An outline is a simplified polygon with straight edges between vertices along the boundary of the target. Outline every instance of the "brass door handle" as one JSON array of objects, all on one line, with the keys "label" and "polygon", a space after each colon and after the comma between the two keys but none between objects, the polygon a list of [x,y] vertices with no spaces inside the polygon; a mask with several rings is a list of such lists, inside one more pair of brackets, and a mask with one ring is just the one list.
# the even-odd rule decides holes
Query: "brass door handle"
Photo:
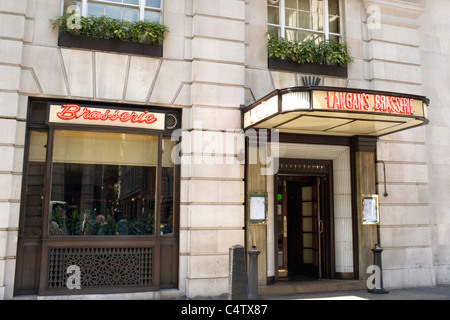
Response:
[{"label": "brass door handle", "polygon": [[283,237],[286,238],[287,236],[287,218],[285,215],[283,218]]}]

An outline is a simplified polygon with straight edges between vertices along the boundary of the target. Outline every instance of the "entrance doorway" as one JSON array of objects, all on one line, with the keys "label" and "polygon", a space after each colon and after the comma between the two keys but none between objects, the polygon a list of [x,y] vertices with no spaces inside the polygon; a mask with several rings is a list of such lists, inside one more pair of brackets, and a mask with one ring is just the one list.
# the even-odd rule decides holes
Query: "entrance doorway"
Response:
[{"label": "entrance doorway", "polygon": [[277,189],[276,227],[278,280],[306,280],[332,277],[331,270],[332,251],[330,240],[332,232],[331,189],[330,177],[328,172],[316,173],[279,173],[276,179]]}]

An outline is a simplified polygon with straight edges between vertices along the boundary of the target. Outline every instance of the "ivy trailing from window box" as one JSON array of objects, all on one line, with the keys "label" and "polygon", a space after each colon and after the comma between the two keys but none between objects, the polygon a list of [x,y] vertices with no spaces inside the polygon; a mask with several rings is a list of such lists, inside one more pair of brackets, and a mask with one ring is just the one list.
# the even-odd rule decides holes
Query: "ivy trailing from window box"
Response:
[{"label": "ivy trailing from window box", "polygon": [[342,67],[353,61],[353,59],[349,53],[348,47],[346,43],[340,43],[332,41],[324,41],[318,44],[311,40],[302,42],[301,43],[297,42],[289,41],[283,38],[279,38],[275,36],[271,36],[268,40],[268,49],[269,59],[276,59],[288,61],[293,61],[299,64],[315,64],[329,66]]}]

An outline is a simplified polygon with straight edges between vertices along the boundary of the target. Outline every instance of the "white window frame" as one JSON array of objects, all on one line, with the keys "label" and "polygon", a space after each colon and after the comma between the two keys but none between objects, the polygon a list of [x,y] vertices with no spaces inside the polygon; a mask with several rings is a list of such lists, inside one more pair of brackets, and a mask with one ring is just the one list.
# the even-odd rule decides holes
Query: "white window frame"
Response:
[{"label": "white window frame", "polygon": [[[86,17],[88,16],[88,3],[94,3],[105,4],[125,8],[123,7],[134,8],[138,6],[124,3],[111,2],[107,2],[100,0],[78,0],[81,6],[80,10],[81,16]],[[151,8],[156,10],[154,11],[159,11],[160,15],[159,23],[163,23],[163,6],[164,0],[161,0],[161,4],[160,8],[154,7],[146,7],[146,0],[140,0],[138,5],[139,9],[139,20],[144,20],[145,16],[145,8]],[[64,11],[64,4],[65,0],[61,0],[61,10]],[[62,11],[61,15],[65,15],[67,13]]]},{"label": "white window frame", "polygon": [[279,4],[279,24],[274,24],[268,23],[268,26],[278,28],[279,32],[278,37],[285,38],[286,29],[290,29],[298,31],[302,31],[313,34],[322,35],[325,41],[329,41],[330,35],[338,37],[340,42],[344,41],[343,40],[343,17],[342,2],[343,1],[339,0],[339,26],[340,34],[330,33],[329,29],[328,12],[328,0],[323,0],[323,22],[324,20],[323,28],[324,30],[322,32],[309,29],[301,28],[294,28],[286,26],[285,15],[285,0],[271,0],[275,4]]}]

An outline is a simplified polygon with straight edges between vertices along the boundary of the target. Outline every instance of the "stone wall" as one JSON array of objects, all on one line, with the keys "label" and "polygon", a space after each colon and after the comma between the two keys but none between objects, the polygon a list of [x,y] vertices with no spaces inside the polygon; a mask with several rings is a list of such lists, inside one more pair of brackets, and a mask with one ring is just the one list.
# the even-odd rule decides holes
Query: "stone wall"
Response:
[{"label": "stone wall", "polygon": [[26,17],[28,13],[27,0],[1,1],[0,6],[0,130],[0,153],[2,160],[0,166],[0,178],[2,182],[0,188],[0,300],[12,298],[13,290],[19,216],[24,144],[27,101],[26,97],[20,93],[19,89],[21,81],[21,59],[24,48],[25,32],[28,23]]},{"label": "stone wall", "polygon": [[[60,15],[61,0],[16,0],[0,2],[0,153],[3,160],[0,166],[0,173],[3,183],[0,189],[0,299],[12,299],[19,218],[26,116],[28,97],[64,98],[183,108],[183,132],[201,139],[201,149],[185,148],[184,155],[191,160],[197,155],[201,162],[187,161],[181,166],[180,254],[179,293],[190,297],[219,295],[228,291],[228,251],[230,246],[244,243],[244,165],[238,161],[224,163],[223,159],[235,159],[241,149],[214,148],[231,136],[233,141],[242,141],[240,106],[251,103],[278,88],[302,85],[300,74],[267,70],[267,2],[260,0],[204,0],[164,1],[164,23],[170,28],[163,47],[164,57],[158,58],[57,47],[57,30],[51,29],[50,20]],[[322,77],[322,85],[391,91],[424,95],[431,99],[428,115],[431,121],[428,126],[379,138],[377,160],[385,161],[388,198],[381,197],[381,218],[380,229],[385,287],[406,287],[450,283],[450,225],[448,188],[450,183],[448,165],[450,150],[447,104],[450,99],[447,95],[450,71],[447,63],[450,53],[448,37],[449,4],[447,0],[394,0],[343,0],[344,34],[355,60],[349,67],[349,78]],[[379,195],[384,193],[384,177],[381,163],[377,163]],[[368,8],[379,8],[380,16],[374,16]]]},{"label": "stone wall", "polygon": [[186,39],[189,43],[186,57],[192,60],[191,97],[191,107],[183,129],[190,133],[192,148],[184,154],[192,160],[182,166],[181,201],[180,266],[181,289],[188,297],[207,296],[217,296],[228,292],[228,262],[229,248],[237,244],[244,245],[244,185],[243,178],[244,166],[235,159],[240,150],[228,145],[242,139],[240,112],[240,105],[244,103],[245,59],[244,50],[245,42],[245,2],[241,0],[218,0],[213,2],[208,0],[192,0],[192,8],[187,8],[186,15],[190,18],[186,28],[193,31]]},{"label": "stone wall", "polygon": [[[386,172],[386,181],[384,181],[383,163],[378,162],[378,192],[380,196],[380,244],[383,249],[383,270],[385,287],[409,287],[434,285],[435,281],[432,260],[431,235],[430,224],[432,213],[429,209],[428,187],[429,181],[427,170],[428,163],[426,146],[427,136],[427,127],[423,127],[381,137],[380,136],[377,147],[377,160],[384,161]],[[412,1],[402,1],[366,0],[363,6],[366,19],[363,18],[363,35],[365,78],[370,84],[371,89],[414,94],[419,95],[424,94],[422,87],[421,43],[420,39],[421,25],[419,19],[424,11],[424,7]],[[373,17],[372,8],[378,8],[379,17]],[[383,196],[385,182],[388,196]]]},{"label": "stone wall", "polygon": [[449,91],[450,79],[450,67],[448,62],[450,58],[450,48],[448,38],[450,14],[450,2],[445,0],[433,1],[426,1],[422,0],[417,2],[424,6],[424,12],[419,21],[421,26],[420,39],[420,44],[423,87],[423,92],[431,101],[428,114],[431,123],[426,129],[426,137],[425,148],[427,163],[426,173],[429,181],[428,190],[430,240],[432,251],[431,259],[434,268],[436,284],[450,284],[450,199],[448,195],[450,188],[450,129],[449,125],[450,121],[449,111],[450,101]]}]

